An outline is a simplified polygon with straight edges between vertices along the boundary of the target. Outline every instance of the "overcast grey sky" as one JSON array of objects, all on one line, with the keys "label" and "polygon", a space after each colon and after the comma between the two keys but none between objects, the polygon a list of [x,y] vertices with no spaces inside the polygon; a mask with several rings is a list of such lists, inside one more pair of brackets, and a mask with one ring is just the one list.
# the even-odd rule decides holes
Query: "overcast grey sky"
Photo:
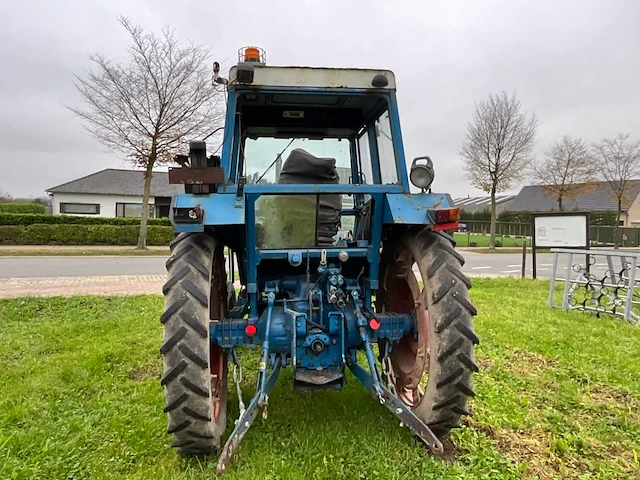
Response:
[{"label": "overcast grey sky", "polygon": [[97,52],[123,59],[128,38],[115,16],[123,14],[146,29],[158,30],[169,23],[180,37],[211,45],[215,58],[228,66],[235,60],[238,47],[253,43],[266,49],[269,65],[295,65],[388,68],[395,72],[407,158],[429,154],[436,165],[435,189],[459,196],[478,194],[463,177],[462,162],[457,153],[476,100],[503,89],[516,91],[525,109],[535,112],[543,123],[539,131],[538,154],[565,133],[593,140],[625,131],[640,139],[640,0],[527,1],[501,0],[438,0],[408,2],[385,0],[301,0],[220,2],[215,0],[76,0],[3,2],[0,6],[3,27],[0,31],[0,188],[15,196],[42,195],[45,189],[104,168],[127,168],[127,164],[92,139],[63,104],[78,105],[80,100],[72,84],[73,74],[89,66],[87,54]]}]

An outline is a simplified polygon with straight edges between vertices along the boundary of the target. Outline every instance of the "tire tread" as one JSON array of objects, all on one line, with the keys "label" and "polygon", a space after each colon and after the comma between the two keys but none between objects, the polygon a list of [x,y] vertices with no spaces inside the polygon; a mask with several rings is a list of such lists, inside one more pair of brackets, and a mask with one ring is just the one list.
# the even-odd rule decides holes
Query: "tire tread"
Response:
[{"label": "tire tread", "polygon": [[167,431],[172,437],[172,445],[182,455],[210,453],[219,448],[224,426],[217,423],[226,424],[226,410],[218,417],[218,422],[212,421],[211,376],[209,369],[209,295],[213,265],[213,257],[216,251],[216,240],[207,233],[179,234],[170,244],[172,253],[166,264],[168,277],[163,289],[165,297],[165,308],[160,320],[164,327],[164,340],[160,351],[164,358],[164,374],[160,383],[164,388],[166,405],[164,409],[168,417]]},{"label": "tire tread", "polygon": [[415,260],[426,277],[423,281],[428,301],[429,317],[434,323],[431,327],[431,357],[428,381],[423,400],[414,410],[415,414],[425,422],[439,437],[443,437],[461,424],[461,417],[469,414],[467,406],[468,398],[475,396],[472,386],[472,375],[479,370],[475,360],[475,346],[479,340],[473,329],[473,316],[478,313],[470,301],[469,292],[473,282],[461,271],[465,259],[454,249],[455,241],[446,234],[425,229],[419,232],[409,231],[403,242],[412,253]]}]

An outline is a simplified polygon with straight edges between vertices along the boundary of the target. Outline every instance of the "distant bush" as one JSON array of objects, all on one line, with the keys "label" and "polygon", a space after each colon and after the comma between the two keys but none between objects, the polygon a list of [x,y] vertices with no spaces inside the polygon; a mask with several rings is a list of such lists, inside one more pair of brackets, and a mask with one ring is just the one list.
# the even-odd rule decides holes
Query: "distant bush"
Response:
[{"label": "distant bush", "polygon": [[490,221],[490,211],[487,209],[475,212],[472,212],[462,209],[460,211],[460,217],[462,222],[469,221]]},{"label": "distant bush", "polygon": [[591,220],[590,224],[600,226],[615,226],[617,223],[617,215],[615,211],[609,211],[607,212],[591,212]]},{"label": "distant bush", "polygon": [[[75,225],[71,224],[51,225],[34,224],[26,226],[22,225],[10,225],[0,226],[0,244],[11,245],[136,245],[138,239],[139,227],[135,225],[125,225],[121,226],[109,225]],[[168,245],[175,236],[172,228],[167,226],[149,226],[147,233],[147,245]]]},{"label": "distant bush", "polygon": [[[617,217],[615,211],[594,211],[590,213],[590,224],[596,226],[615,226]],[[497,221],[508,223],[525,223],[530,224],[532,220],[532,212],[523,211],[521,212],[512,212],[506,211],[501,213],[497,217]],[[571,213],[571,211],[567,211],[564,213]],[[549,213],[559,213],[557,211]],[[490,222],[490,217],[486,219]]]},{"label": "distant bush", "polygon": [[[63,224],[86,225],[114,225],[118,226],[125,225],[140,225],[140,219],[136,218],[110,217],[79,216],[67,215],[55,215],[23,213],[0,213],[0,225],[21,225],[25,226],[37,224]],[[172,226],[168,218],[153,218],[148,220],[148,225],[168,226]]]},{"label": "distant bush", "polygon": [[45,209],[44,205],[37,203],[0,203],[0,213],[27,214],[45,214]]}]

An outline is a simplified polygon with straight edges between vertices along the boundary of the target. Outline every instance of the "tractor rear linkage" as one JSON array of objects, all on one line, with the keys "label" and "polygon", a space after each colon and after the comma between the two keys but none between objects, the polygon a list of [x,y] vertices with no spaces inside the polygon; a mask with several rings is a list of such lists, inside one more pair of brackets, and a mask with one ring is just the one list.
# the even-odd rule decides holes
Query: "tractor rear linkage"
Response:
[{"label": "tractor rear linkage", "polygon": [[[393,393],[381,382],[373,350],[371,347],[367,333],[368,324],[360,308],[359,296],[357,291],[351,292],[354,302],[360,335],[364,347],[369,368],[369,372],[358,364],[355,350],[351,351],[346,361],[347,365],[357,379],[384,405],[401,420],[400,427],[406,426],[415,435],[423,441],[434,455],[442,455],[444,450],[441,442],[428,426],[421,420]],[[239,394],[240,414],[235,423],[235,427],[222,449],[217,468],[217,474],[223,475],[234,453],[261,409],[263,410],[263,419],[267,418],[269,395],[276,383],[283,365],[283,360],[281,356],[277,356],[269,351],[269,333],[272,314],[275,303],[275,293],[271,290],[267,296],[268,300],[266,328],[259,367],[256,392],[245,411],[241,396]],[[240,366],[234,348],[230,356],[235,366]],[[271,372],[267,372],[267,364],[271,364]],[[233,377],[237,383],[239,392],[239,378]]]}]

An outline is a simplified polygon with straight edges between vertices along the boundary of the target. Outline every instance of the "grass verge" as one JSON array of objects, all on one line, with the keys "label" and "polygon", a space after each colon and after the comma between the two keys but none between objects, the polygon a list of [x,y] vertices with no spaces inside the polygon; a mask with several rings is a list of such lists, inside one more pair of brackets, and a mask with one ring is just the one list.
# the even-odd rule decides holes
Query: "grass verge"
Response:
[{"label": "grass verge", "polygon": [[[454,479],[579,478],[618,479],[640,478],[640,330],[615,319],[600,319],[574,312],[555,311],[546,306],[547,282],[505,279],[476,279],[472,297],[480,312],[475,325],[481,340],[476,356],[482,370],[475,377],[477,395],[471,404],[472,416],[452,435],[451,458],[445,461],[432,458],[351,375],[343,392],[293,393],[290,371],[285,371],[271,398],[268,421],[258,419],[244,440],[226,478],[235,479],[315,479],[344,478],[389,479],[412,478]],[[162,366],[160,353],[162,299],[155,296],[104,298],[88,297],[0,300],[0,478],[185,479],[214,479],[216,458],[181,459],[172,450],[162,409],[164,400],[159,382]],[[254,386],[257,358],[254,351],[243,352],[245,380],[242,385],[246,402]],[[238,415],[235,389],[230,392],[230,417]]]},{"label": "grass verge", "polygon": [[[454,235],[458,247],[489,247],[490,235],[470,233],[455,232]],[[496,235],[496,242],[499,242],[499,248],[510,247],[522,247],[523,241],[523,237],[513,237],[498,235]],[[529,237],[527,240],[527,246],[531,245]]]}]

